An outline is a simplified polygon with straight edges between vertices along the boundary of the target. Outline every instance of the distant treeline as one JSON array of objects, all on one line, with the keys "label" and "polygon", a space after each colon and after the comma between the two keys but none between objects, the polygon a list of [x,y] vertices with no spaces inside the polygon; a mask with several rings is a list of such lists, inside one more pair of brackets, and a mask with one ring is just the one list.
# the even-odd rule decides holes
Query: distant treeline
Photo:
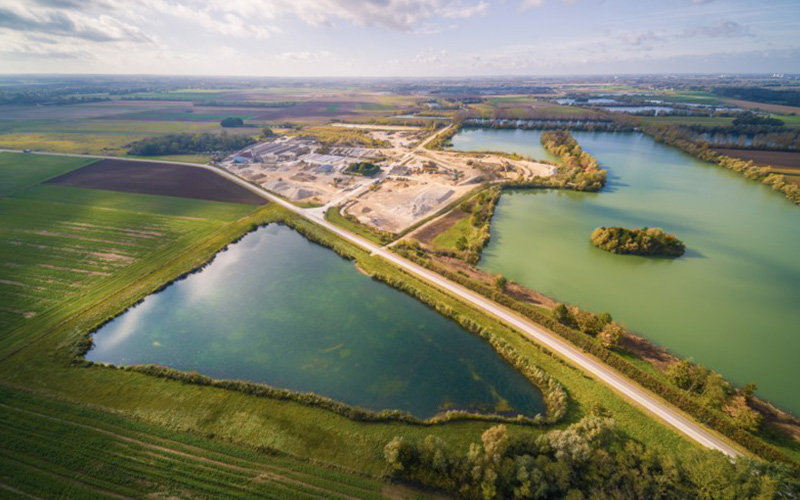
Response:
[{"label": "distant treeline", "polygon": [[130,144],[128,154],[140,156],[152,156],[195,153],[203,153],[219,151],[223,152],[236,151],[256,142],[254,138],[244,135],[237,135],[200,133],[198,134],[170,134],[162,136],[146,138]]},{"label": "distant treeline", "polygon": [[625,117],[615,117],[618,121],[577,118],[573,119],[561,117],[563,118],[541,118],[519,119],[495,118],[467,118],[463,120],[463,126],[468,127],[503,129],[544,130],[557,128],[561,129],[583,131],[632,131],[636,129],[636,122],[622,121]]},{"label": "distant treeline", "polygon": [[19,92],[17,93],[6,93],[0,94],[0,105],[65,105],[109,101],[111,98],[96,96],[54,95],[50,93],[30,92]]},{"label": "distant treeline", "polygon": [[296,105],[297,103],[293,101],[279,101],[265,102],[243,101],[201,101],[199,102],[193,102],[193,105],[197,107],[235,107],[258,108],[284,108]]},{"label": "distant treeline", "polygon": [[466,445],[449,443],[432,434],[421,440],[395,437],[384,448],[388,476],[446,491],[455,497],[469,500],[530,499],[633,499],[694,499],[795,498],[800,488],[793,471],[787,467],[742,458],[732,461],[721,454],[696,450],[684,461],[663,455],[636,442],[617,429],[613,420],[605,417],[603,408],[595,408],[594,414],[566,428],[539,435],[518,432],[508,433],[505,425],[492,426],[481,435],[481,441]]},{"label": "distant treeline", "polygon": [[776,90],[754,87],[718,87],[713,90],[715,94],[726,97],[764,103],[794,106],[800,106],[800,91],[792,89],[782,90]]}]

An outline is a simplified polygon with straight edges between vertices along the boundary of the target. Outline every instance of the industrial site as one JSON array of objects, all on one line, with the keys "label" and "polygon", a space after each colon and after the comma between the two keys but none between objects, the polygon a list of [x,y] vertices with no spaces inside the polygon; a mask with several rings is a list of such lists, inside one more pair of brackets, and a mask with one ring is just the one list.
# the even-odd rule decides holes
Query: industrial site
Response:
[{"label": "industrial site", "polygon": [[[421,128],[359,125],[359,129],[365,130],[372,138],[387,146],[378,148],[355,147],[328,147],[314,139],[301,136],[283,136],[249,146],[224,159],[221,166],[233,173],[278,195],[307,207],[339,207],[342,214],[376,229],[397,233],[440,210],[482,184],[555,175],[557,167],[550,164],[497,153],[473,153],[431,150],[425,147],[437,136],[447,132],[446,128],[431,135]],[[348,172],[348,166],[360,162],[371,162],[381,168],[375,175],[365,176]]]}]

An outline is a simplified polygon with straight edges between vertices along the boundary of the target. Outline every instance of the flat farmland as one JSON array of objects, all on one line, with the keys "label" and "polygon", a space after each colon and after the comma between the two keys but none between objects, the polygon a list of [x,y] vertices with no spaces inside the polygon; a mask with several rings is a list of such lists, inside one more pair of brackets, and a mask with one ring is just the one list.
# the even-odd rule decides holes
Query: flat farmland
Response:
[{"label": "flat farmland", "polygon": [[235,203],[264,204],[265,200],[244,188],[208,170],[187,166],[162,163],[104,159],[93,163],[87,166],[50,180],[49,184],[143,194],[189,198]]},{"label": "flat farmland", "polygon": [[259,115],[260,110],[254,109],[225,108],[215,109],[203,109],[200,111],[194,111],[194,108],[178,109],[173,109],[169,108],[164,110],[145,111],[116,115],[110,118],[117,120],[171,121],[176,121],[181,122],[185,121],[192,122],[203,121],[218,122],[227,117],[238,117],[244,120],[251,119]]},{"label": "flat farmland", "polygon": [[719,148],[714,151],[729,156],[739,158],[745,160],[752,160],[756,165],[768,167],[773,167],[777,169],[796,169],[800,174],[800,152],[772,151],[737,149],[729,149]]},{"label": "flat farmland", "polygon": [[0,153],[0,196],[6,196],[39,183],[50,178],[60,175],[90,163],[91,159],[50,156],[28,155],[9,153]]},{"label": "flat farmland", "polygon": [[[219,124],[219,120],[184,120],[186,103],[173,103],[138,101],[112,101],[80,105],[34,107],[30,106],[0,106],[0,147],[11,149],[31,149],[37,151],[124,156],[130,143],[147,137],[175,133],[222,132],[223,128]],[[121,115],[130,115],[159,111],[163,112],[159,119],[117,119]],[[173,110],[179,119],[166,120],[168,110]],[[255,129],[247,129],[251,134]]]}]

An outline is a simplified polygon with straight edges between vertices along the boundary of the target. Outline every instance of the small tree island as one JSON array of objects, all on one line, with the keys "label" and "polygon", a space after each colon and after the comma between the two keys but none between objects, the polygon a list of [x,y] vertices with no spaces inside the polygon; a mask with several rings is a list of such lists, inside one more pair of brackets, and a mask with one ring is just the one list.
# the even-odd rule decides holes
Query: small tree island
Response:
[{"label": "small tree island", "polygon": [[592,232],[591,241],[598,248],[617,254],[630,254],[648,256],[658,256],[679,257],[685,253],[685,244],[674,235],[659,228],[639,228],[629,229],[621,227],[598,227]]},{"label": "small tree island", "polygon": [[351,174],[355,175],[368,176],[373,176],[379,173],[381,170],[379,166],[373,163],[369,162],[356,162],[350,164],[345,170],[345,172]]}]

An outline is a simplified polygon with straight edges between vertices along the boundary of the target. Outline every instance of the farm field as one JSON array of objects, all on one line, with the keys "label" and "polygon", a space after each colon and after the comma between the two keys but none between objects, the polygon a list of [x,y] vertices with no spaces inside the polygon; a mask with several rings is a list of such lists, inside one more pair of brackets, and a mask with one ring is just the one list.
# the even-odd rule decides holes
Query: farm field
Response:
[{"label": "farm field", "polygon": [[[4,498],[24,498],[28,496],[52,498],[107,498],[116,496],[162,498],[175,496],[197,498],[281,498],[314,499],[322,497],[372,500],[383,498],[382,491],[400,496],[405,491],[392,488],[378,480],[306,462],[283,455],[227,445],[191,434],[175,432],[107,413],[0,387],[0,494]],[[415,498],[425,498],[421,492],[414,492]]]},{"label": "farm field", "polygon": [[688,125],[717,126],[728,126],[732,124],[733,117],[716,117],[694,116],[657,116],[651,117],[647,117],[637,117],[642,125]]},{"label": "farm field", "polygon": [[264,199],[208,170],[187,166],[162,163],[109,159],[103,159],[95,162],[87,166],[47,181],[49,184],[135,193],[201,199],[225,202],[259,204],[265,203]]},{"label": "farm field", "polygon": [[745,160],[752,160],[756,165],[781,169],[796,169],[800,171],[800,152],[773,151],[763,150],[731,149],[721,148],[715,148],[716,152],[729,156],[739,158]]},{"label": "farm field", "polygon": [[83,166],[93,161],[89,159],[52,156],[25,155],[10,153],[0,153],[0,196],[7,196],[15,192],[35,185],[43,181]]}]

